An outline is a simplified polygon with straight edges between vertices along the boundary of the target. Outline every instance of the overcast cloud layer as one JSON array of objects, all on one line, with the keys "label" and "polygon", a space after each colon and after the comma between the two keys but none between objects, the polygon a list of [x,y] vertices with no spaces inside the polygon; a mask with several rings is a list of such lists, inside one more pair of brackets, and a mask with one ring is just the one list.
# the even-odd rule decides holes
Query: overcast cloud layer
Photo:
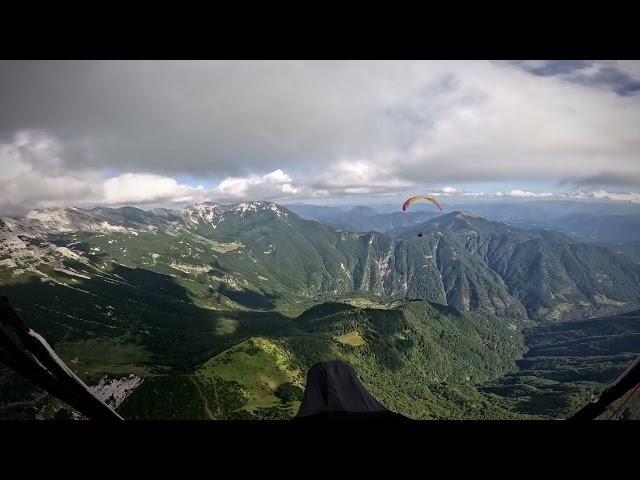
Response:
[{"label": "overcast cloud layer", "polygon": [[[131,61],[67,62],[32,62],[0,62],[0,213],[54,205],[127,204],[166,204],[206,200],[271,199],[281,201],[336,198],[353,195],[392,195],[428,191],[445,195],[480,196],[601,198],[622,201],[640,201],[640,62],[528,62],[363,62],[359,61],[313,62],[153,62]],[[468,183],[498,182],[504,187],[494,191],[466,191],[459,186]],[[545,187],[531,192],[524,186],[532,181]]]}]

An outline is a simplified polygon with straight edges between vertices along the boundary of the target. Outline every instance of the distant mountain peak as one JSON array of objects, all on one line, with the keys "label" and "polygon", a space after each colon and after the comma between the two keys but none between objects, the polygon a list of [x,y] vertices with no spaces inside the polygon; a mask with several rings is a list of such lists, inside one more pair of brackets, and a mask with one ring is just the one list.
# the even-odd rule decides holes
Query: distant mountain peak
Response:
[{"label": "distant mountain peak", "polygon": [[451,211],[453,212],[446,213],[436,218],[440,220],[451,219],[455,218],[460,219],[481,219],[486,220],[486,218],[479,215],[464,211]]},{"label": "distant mountain peak", "polygon": [[457,216],[458,218],[467,219],[483,219],[485,218],[478,215],[462,211],[464,212],[457,212]]},{"label": "distant mountain peak", "polygon": [[39,209],[35,209],[28,212],[24,218],[28,221],[38,223],[46,228],[59,231],[69,231],[73,229],[73,215],[78,216],[82,213],[77,209],[57,207],[51,207],[53,208]]},{"label": "distant mountain peak", "polygon": [[205,223],[214,224],[224,211],[223,207],[212,202],[202,202],[193,204],[185,208],[177,213],[187,221],[192,224],[196,224]]},{"label": "distant mountain peak", "polygon": [[225,203],[223,204],[212,201],[205,201],[192,204],[184,208],[187,210],[195,210],[218,209],[225,211],[236,210],[245,210],[270,209],[274,207],[282,208],[274,202],[262,200],[256,200],[254,201],[246,201],[239,203]]},{"label": "distant mountain peak", "polygon": [[276,204],[272,202],[266,201],[254,201],[250,202],[245,202],[232,206],[232,210],[235,212],[245,213],[248,212],[254,212],[268,210],[272,211],[279,217],[288,215],[285,209]]},{"label": "distant mountain peak", "polygon": [[118,222],[111,219],[103,215],[103,211],[93,210],[86,210],[75,207],[52,207],[43,209],[35,209],[28,212],[20,223],[23,227],[34,228],[38,231],[47,232],[64,232],[85,231],[106,233],[117,232],[123,232],[130,231]]},{"label": "distant mountain peak", "polygon": [[377,212],[376,210],[370,207],[361,205],[358,205],[353,207],[348,210],[348,214],[353,215],[363,216],[363,217],[375,215]]},{"label": "distant mountain peak", "polygon": [[284,208],[272,202],[259,200],[261,201],[251,201],[232,204],[221,205],[210,201],[193,204],[179,211],[180,215],[191,224],[207,223],[215,227],[220,221],[224,220],[226,214],[238,215],[244,218],[245,214],[255,213],[268,211],[273,212],[278,219],[282,219],[288,216],[288,211]]},{"label": "distant mountain peak", "polygon": [[210,201],[205,201],[201,202],[197,202],[192,204],[185,208],[196,208],[201,207],[199,208],[211,207],[215,207],[219,206],[216,202]]},{"label": "distant mountain peak", "polygon": [[485,221],[489,221],[481,217],[461,211],[454,211],[434,218],[424,223],[424,226],[428,227],[443,228],[448,228],[455,229],[461,226],[468,227],[470,226],[470,222]]}]

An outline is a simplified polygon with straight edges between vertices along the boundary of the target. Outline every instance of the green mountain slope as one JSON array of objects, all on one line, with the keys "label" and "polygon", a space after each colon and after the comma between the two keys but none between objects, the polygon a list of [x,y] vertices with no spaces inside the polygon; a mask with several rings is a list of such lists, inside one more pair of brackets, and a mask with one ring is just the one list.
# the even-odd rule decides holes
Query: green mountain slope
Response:
[{"label": "green mountain slope", "polygon": [[486,272],[495,272],[506,286],[507,291],[525,307],[530,318],[542,322],[589,318],[593,316],[611,314],[636,308],[640,302],[640,269],[632,262],[601,247],[577,243],[564,234],[543,230],[524,230],[465,213],[455,212],[437,218],[417,227],[399,230],[389,233],[396,238],[411,238],[419,230],[427,240],[447,232],[454,235],[460,246],[480,262]]},{"label": "green mountain slope", "polygon": [[[252,337],[213,357],[196,368],[191,376],[202,393],[202,409],[212,418],[290,418],[298,411],[300,395],[283,400],[280,389],[286,385],[300,393],[305,381],[304,372],[317,361],[340,358],[351,363],[368,389],[388,407],[415,418],[492,418],[513,416],[497,403],[490,403],[478,390],[478,384],[515,370],[515,361],[523,352],[523,344],[516,325],[501,319],[474,314],[464,314],[423,301],[415,301],[382,308],[362,308],[344,303],[327,303],[315,306],[294,319],[284,329],[269,336]],[[122,407],[122,413],[141,419],[148,414],[138,396],[150,393],[141,387]],[[154,383],[155,402],[161,402],[164,394],[160,386]]]},{"label": "green mountain slope", "polygon": [[[326,294],[340,295],[356,292],[374,294],[386,300],[418,298],[453,306],[462,311],[481,311],[497,315],[546,321],[587,317],[632,309],[640,305],[640,266],[603,248],[575,243],[565,235],[547,231],[523,230],[460,212],[443,215],[416,227],[392,230],[388,235],[373,233],[352,233],[303,219],[281,207],[268,202],[252,202],[231,206],[198,204],[181,211],[157,210],[150,212],[130,208],[81,211],[72,210],[37,213],[13,227],[3,227],[3,234],[11,245],[21,243],[20,236],[65,248],[94,262],[102,258],[133,268],[142,268],[180,278],[198,305],[298,312],[313,304],[316,296]],[[2,248],[0,261],[20,271],[21,253]],[[31,245],[26,245],[21,252],[36,249]]]}]

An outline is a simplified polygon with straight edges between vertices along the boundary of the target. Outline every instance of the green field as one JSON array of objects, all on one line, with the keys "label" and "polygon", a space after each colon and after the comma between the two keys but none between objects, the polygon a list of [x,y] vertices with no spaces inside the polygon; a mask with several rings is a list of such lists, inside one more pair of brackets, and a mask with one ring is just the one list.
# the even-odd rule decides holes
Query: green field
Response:
[{"label": "green field", "polygon": [[85,380],[94,380],[104,375],[114,375],[134,373],[138,375],[143,374],[147,371],[146,364],[150,363],[152,356],[145,348],[132,342],[126,337],[111,339],[91,339],[83,341],[70,342],[62,341],[56,345],[56,352],[75,373]]},{"label": "green field", "polygon": [[196,378],[204,385],[209,385],[207,399],[214,413],[219,415],[221,411],[217,406],[221,401],[219,392],[215,391],[216,386],[232,382],[238,386],[238,391],[243,400],[241,408],[249,413],[259,409],[279,406],[282,402],[275,394],[276,389],[283,384],[290,383],[302,385],[303,379],[299,370],[292,366],[290,353],[285,350],[276,342],[263,338],[251,338],[209,360],[195,372]]},{"label": "green field", "polygon": [[356,347],[362,346],[366,344],[365,340],[362,337],[359,332],[353,331],[336,337],[336,339],[339,343]]}]

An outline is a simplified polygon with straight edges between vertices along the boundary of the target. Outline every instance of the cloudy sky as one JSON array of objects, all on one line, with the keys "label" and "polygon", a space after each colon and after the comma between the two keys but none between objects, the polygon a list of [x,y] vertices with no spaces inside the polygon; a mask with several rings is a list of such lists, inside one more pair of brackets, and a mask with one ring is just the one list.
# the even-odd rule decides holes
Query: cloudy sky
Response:
[{"label": "cloudy sky", "polygon": [[640,62],[636,61],[223,61],[32,61],[26,62],[0,61],[0,213],[18,213],[30,208],[75,205],[168,205],[207,200],[230,202],[252,199],[315,203],[346,202],[352,199],[393,199],[416,193],[437,193],[444,196],[487,198],[569,198],[640,202]]}]

